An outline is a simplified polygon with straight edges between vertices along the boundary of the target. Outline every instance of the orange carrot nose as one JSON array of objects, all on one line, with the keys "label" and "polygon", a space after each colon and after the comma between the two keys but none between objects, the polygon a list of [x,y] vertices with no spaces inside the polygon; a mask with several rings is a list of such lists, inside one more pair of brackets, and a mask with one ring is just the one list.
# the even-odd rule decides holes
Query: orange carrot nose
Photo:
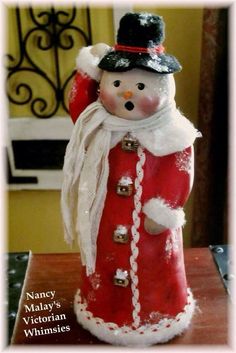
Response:
[{"label": "orange carrot nose", "polygon": [[133,94],[133,92],[131,91],[126,91],[123,93],[123,97],[126,99],[128,99],[132,98]]}]

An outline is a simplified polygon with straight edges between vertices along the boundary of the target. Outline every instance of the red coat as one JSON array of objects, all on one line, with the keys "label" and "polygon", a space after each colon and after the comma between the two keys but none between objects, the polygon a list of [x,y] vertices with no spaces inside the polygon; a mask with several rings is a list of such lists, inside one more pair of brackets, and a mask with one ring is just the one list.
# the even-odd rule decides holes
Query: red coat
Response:
[{"label": "red coat", "polygon": [[[95,273],[88,277],[84,267],[79,284],[80,288],[75,301],[75,309],[78,321],[86,328],[103,340],[113,343],[126,344],[132,343],[132,330],[136,329],[140,337],[134,337],[134,342],[143,342],[148,343],[163,342],[182,332],[188,325],[193,311],[193,300],[187,288],[183,255],[182,232],[181,226],[184,222],[180,220],[182,213],[182,208],[188,197],[191,190],[193,157],[192,147],[188,146],[183,150],[163,156],[155,156],[147,150],[139,146],[138,150],[128,151],[119,143],[110,150],[109,157],[110,173],[107,188],[107,194],[97,240],[97,256]],[[78,74],[75,79],[73,97],[70,102],[70,109],[74,122],[79,114],[84,108],[84,102],[80,106],[79,92],[92,83],[96,88],[96,83],[87,76]],[[157,235],[148,233],[144,227],[145,216],[152,218],[154,212],[156,222],[165,225],[168,229]],[[123,176],[132,182],[129,195],[121,195],[117,187]],[[114,233],[118,226],[124,226],[128,234],[128,238],[121,242],[115,238]],[[145,339],[146,327],[149,331]],[[119,335],[113,331],[120,330]],[[79,81],[79,89],[75,85]]]}]

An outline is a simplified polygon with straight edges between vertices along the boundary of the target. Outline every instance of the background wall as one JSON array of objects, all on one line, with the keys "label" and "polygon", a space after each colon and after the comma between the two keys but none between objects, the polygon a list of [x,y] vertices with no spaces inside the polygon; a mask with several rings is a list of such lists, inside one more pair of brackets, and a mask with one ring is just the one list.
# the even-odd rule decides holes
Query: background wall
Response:
[{"label": "background wall", "polygon": [[[70,249],[63,241],[63,230],[61,221],[60,206],[60,191],[10,191],[9,196],[8,209],[9,213],[8,218],[8,229],[9,251],[24,251],[31,250],[34,252],[63,252],[76,251],[77,248]],[[134,10],[152,12],[163,16],[166,24],[166,39],[165,43],[166,51],[176,56],[182,64],[183,68],[182,72],[176,74],[176,82],[177,90],[176,99],[177,105],[186,116],[197,126],[198,116],[199,83],[200,63],[201,40],[202,32],[202,16],[203,12],[201,8],[168,8],[134,7]],[[106,7],[91,8],[92,30],[93,43],[104,42],[110,45],[114,43],[112,8]],[[188,221],[184,231],[184,235],[185,247],[190,244],[192,208],[194,193],[194,189],[186,207],[186,216]],[[14,34],[10,41],[14,41]],[[19,114],[15,111],[14,115],[21,115]]]}]

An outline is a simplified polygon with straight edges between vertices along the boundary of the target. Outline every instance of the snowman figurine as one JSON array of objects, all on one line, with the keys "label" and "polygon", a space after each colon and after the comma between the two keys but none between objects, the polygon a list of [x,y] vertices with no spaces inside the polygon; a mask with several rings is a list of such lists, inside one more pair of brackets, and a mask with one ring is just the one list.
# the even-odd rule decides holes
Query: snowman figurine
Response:
[{"label": "snowman figurine", "polygon": [[194,310],[195,302],[186,281],[183,253],[182,227],[185,223],[184,205],[189,195],[193,181],[193,142],[200,134],[175,106],[175,84],[173,74],[182,68],[176,58],[166,53],[162,44],[164,40],[164,24],[161,17],[146,13],[128,13],[121,18],[117,36],[117,44],[111,48],[103,43],[82,48],[77,57],[77,70],[70,96],[70,112],[75,125],[66,152],[63,171],[64,175],[61,199],[66,241],[70,243],[77,237],[80,250],[82,269],[78,279],[78,290],[75,296],[74,308],[78,323],[101,340],[115,345],[144,346],[165,342],[180,334],[189,326]]}]

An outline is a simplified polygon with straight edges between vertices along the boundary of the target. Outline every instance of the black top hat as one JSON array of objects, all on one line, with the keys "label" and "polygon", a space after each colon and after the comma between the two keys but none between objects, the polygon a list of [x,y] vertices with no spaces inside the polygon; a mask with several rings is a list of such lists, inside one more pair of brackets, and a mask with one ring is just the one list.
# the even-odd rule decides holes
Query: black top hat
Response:
[{"label": "black top hat", "polygon": [[130,70],[134,68],[139,68],[155,72],[162,74],[173,73],[181,70],[181,66],[177,59],[173,56],[165,53],[162,45],[165,36],[164,29],[165,24],[160,16],[147,13],[127,13],[121,18],[117,36],[117,43],[111,51],[103,57],[98,65],[98,67],[104,70],[114,72],[122,72]]}]

